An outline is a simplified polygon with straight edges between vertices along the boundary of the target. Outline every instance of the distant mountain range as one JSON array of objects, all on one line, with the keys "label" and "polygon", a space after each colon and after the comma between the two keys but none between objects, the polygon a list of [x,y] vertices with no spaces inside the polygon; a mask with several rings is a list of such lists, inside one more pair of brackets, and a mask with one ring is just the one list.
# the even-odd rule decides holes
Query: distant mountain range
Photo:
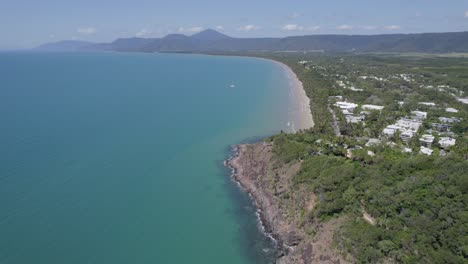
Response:
[{"label": "distant mountain range", "polygon": [[36,48],[37,50],[50,51],[76,51],[84,49],[85,47],[97,45],[95,43],[83,41],[65,40],[63,41],[48,43],[44,44]]},{"label": "distant mountain range", "polygon": [[54,51],[96,51],[100,50],[134,52],[232,52],[255,51],[314,51],[337,52],[419,52],[436,53],[459,52],[468,52],[468,32],[432,33],[404,34],[364,35],[311,35],[280,38],[234,38],[210,29],[189,36],[178,34],[171,34],[161,38],[121,38],[109,43],[94,43],[78,41],[63,41],[45,44],[36,48],[37,50]]}]

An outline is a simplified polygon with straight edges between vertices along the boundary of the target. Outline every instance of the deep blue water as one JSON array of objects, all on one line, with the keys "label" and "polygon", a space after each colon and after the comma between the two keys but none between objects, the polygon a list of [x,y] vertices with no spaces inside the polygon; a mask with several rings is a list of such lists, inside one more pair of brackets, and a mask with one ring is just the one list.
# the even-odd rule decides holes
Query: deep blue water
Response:
[{"label": "deep blue water", "polygon": [[289,120],[288,105],[288,81],[282,69],[271,62],[249,58],[166,54],[86,53],[0,53],[0,263],[164,263],[212,263],[269,263],[274,255],[272,243],[259,231],[251,202],[229,178],[222,162],[229,154],[229,146],[249,138],[265,136],[286,128]]}]

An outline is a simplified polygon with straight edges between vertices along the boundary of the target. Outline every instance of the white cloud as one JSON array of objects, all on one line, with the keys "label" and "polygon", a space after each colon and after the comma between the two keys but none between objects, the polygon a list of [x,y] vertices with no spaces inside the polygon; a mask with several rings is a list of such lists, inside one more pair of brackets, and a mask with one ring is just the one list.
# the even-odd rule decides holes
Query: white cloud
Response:
[{"label": "white cloud", "polygon": [[200,26],[194,26],[196,27],[191,27],[187,28],[183,27],[179,27],[178,30],[179,32],[183,32],[196,33],[202,31],[204,28]]},{"label": "white cloud", "polygon": [[49,37],[50,38],[52,39],[56,37],[55,36],[54,34],[50,34]]},{"label": "white cloud", "polygon": [[397,25],[391,25],[383,27],[387,30],[396,30],[401,29],[401,27]]},{"label": "white cloud", "polygon": [[320,26],[312,26],[310,27],[309,27],[305,30],[312,31],[316,31],[320,29]]},{"label": "white cloud", "polygon": [[354,26],[346,24],[345,24],[338,26],[337,29],[342,30],[350,30],[354,28]]},{"label": "white cloud", "polygon": [[368,30],[374,30],[378,28],[375,26],[370,26],[366,25],[368,26],[362,26],[358,27],[361,29]]},{"label": "white cloud", "polygon": [[152,31],[147,29],[142,29],[136,33],[135,36],[138,37],[143,37],[148,35],[152,33]]},{"label": "white cloud", "polygon": [[248,32],[250,31],[257,30],[261,29],[261,27],[253,25],[244,25],[246,26],[239,27],[238,30],[240,31],[244,31]]},{"label": "white cloud", "polygon": [[225,30],[224,29],[224,27],[222,26],[216,26],[215,29],[221,31]]},{"label": "white cloud", "polygon": [[464,16],[466,18],[468,18],[468,11],[465,11]]},{"label": "white cloud", "polygon": [[301,16],[301,14],[297,12],[295,12],[291,14],[290,13],[289,18],[293,19],[297,18]]},{"label": "white cloud", "polygon": [[300,26],[296,24],[287,24],[282,27],[282,30],[289,31],[300,31],[304,30],[304,27]]},{"label": "white cloud", "polygon": [[77,29],[77,32],[81,34],[93,34],[97,32],[97,30],[93,27],[81,27]]}]

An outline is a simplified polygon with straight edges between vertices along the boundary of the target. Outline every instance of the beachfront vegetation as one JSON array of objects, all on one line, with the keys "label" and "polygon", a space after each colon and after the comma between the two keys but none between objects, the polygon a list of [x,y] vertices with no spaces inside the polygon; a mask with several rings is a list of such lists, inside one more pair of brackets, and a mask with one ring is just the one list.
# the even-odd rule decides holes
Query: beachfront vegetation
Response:
[{"label": "beachfront vegetation", "polygon": [[[460,101],[468,92],[468,60],[461,58],[450,58],[430,56],[368,55],[331,55],[292,53],[288,54],[261,54],[289,64],[303,83],[306,91],[311,100],[311,108],[315,123],[315,128],[294,134],[281,133],[270,138],[274,145],[274,152],[280,162],[287,163],[302,160],[302,169],[293,179],[295,185],[305,185],[315,193],[319,200],[314,209],[307,214],[309,224],[344,216],[351,219],[334,231],[335,245],[361,263],[397,262],[402,263],[466,263],[468,259],[468,141],[466,134],[468,127],[468,106]],[[413,138],[401,138],[399,130],[393,137],[387,137],[382,134],[384,128],[402,118],[409,117],[414,110],[427,112],[427,116]],[[356,123],[348,122],[343,114],[333,104],[337,95],[358,105],[369,104],[385,106],[382,110],[363,114],[365,121]],[[437,142],[443,135],[456,139],[456,145],[444,148]],[[419,139],[422,134],[430,134],[435,137],[434,144],[427,145]],[[455,122],[439,127],[440,117],[454,118]],[[434,152],[430,156],[418,152],[425,145]],[[454,108],[459,112],[447,112],[446,108]],[[372,138],[378,140],[372,144],[365,144]],[[346,85],[340,86],[338,81],[343,81]],[[355,114],[363,110],[354,108]],[[334,120],[338,126],[333,130]],[[431,102],[425,105],[420,102]]]}]

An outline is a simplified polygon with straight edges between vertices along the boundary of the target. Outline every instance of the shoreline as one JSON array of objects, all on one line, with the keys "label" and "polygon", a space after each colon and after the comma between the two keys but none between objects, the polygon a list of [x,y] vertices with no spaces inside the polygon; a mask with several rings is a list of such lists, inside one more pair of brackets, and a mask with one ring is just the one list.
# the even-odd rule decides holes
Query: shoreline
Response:
[{"label": "shoreline", "polygon": [[[275,158],[273,152],[273,144],[261,141],[253,144],[241,144],[232,146],[232,155],[225,162],[225,166],[231,170],[231,180],[236,183],[241,190],[247,193],[256,207],[256,215],[259,222],[259,227],[266,237],[271,238],[275,246],[276,259],[275,264],[337,263],[350,263],[337,252],[333,250],[332,239],[334,229],[342,223],[343,219],[335,219],[323,224],[315,223],[316,235],[311,236],[305,228],[301,227],[302,217],[296,213],[304,208],[310,212],[318,198],[306,189],[298,189],[299,196],[292,195],[289,199],[285,200],[281,197],[292,185],[292,179],[299,171],[302,163],[284,164],[280,167],[275,166]],[[291,216],[291,210],[297,212]]]},{"label": "shoreline", "polygon": [[[286,201],[282,198],[285,192],[292,187],[292,178],[300,171],[301,162],[276,166],[276,159],[273,153],[273,144],[260,140],[255,143],[233,145],[231,155],[225,162],[225,166],[231,170],[230,178],[243,191],[249,195],[256,209],[256,215],[259,227],[266,237],[270,238],[275,246],[276,259],[275,264],[337,263],[350,263],[339,254],[333,250],[332,242],[333,230],[340,225],[342,219],[322,224],[315,222],[314,227],[317,233],[313,237],[302,225],[304,219],[298,214],[299,210],[311,211],[318,198],[307,190],[302,187]],[[280,67],[286,73],[289,83],[289,99],[293,110],[289,109],[289,114],[293,115],[294,124],[290,128],[294,134],[299,130],[309,129],[314,126],[313,117],[311,112],[310,99],[307,95],[303,85],[294,71],[285,63],[271,59],[263,58],[257,58],[271,62]],[[291,214],[292,210],[296,212],[293,217]]]},{"label": "shoreline", "polygon": [[267,168],[271,160],[271,154],[272,144],[266,143],[261,141],[253,144],[241,144],[232,146],[232,154],[230,158],[225,161],[225,165],[231,170],[231,180],[237,184],[240,189],[248,194],[256,208],[256,215],[259,227],[266,237],[272,240],[275,246],[276,254],[276,259],[275,264],[297,264],[298,257],[295,253],[295,246],[299,244],[302,239],[302,234],[298,234],[296,228],[292,227],[284,218],[285,211],[277,202],[275,196],[267,186],[266,180]]},{"label": "shoreline", "polygon": [[257,200],[252,192],[248,191],[246,186],[250,184],[246,184],[245,180],[240,180],[239,177],[240,173],[238,172],[243,168],[238,165],[238,161],[241,157],[240,156],[242,153],[242,148],[243,148],[250,144],[245,144],[231,145],[231,154],[228,159],[224,160],[224,164],[230,171],[230,178],[242,191],[247,193],[252,202],[255,206],[255,215],[257,219],[259,226],[262,232],[265,236],[273,241],[277,248],[280,242],[275,236],[272,231],[272,229],[265,220],[263,215],[262,210],[257,201]]},{"label": "shoreline", "polygon": [[256,208],[255,213],[258,223],[258,227],[266,237],[272,240],[275,246],[277,260],[281,257],[287,254],[290,248],[286,246],[277,232],[275,232],[275,228],[269,219],[271,215],[265,211],[266,206],[265,201],[266,196],[261,189],[256,186],[257,184],[252,178],[247,176],[241,163],[242,163],[243,156],[246,152],[246,148],[252,144],[240,144],[236,145],[231,145],[231,151],[232,153],[229,158],[223,164],[231,171],[230,176],[231,179],[242,191],[247,193],[255,207]]},{"label": "shoreline", "polygon": [[289,84],[290,94],[290,104],[292,108],[291,112],[293,121],[291,126],[293,133],[295,133],[300,130],[310,129],[314,126],[314,122],[313,117],[311,110],[310,103],[310,99],[307,95],[302,82],[300,80],[294,71],[286,64],[282,62],[273,59],[257,57],[250,57],[254,58],[267,61],[273,63],[278,66],[284,71],[287,76]]},{"label": "shoreline", "polygon": [[[225,160],[224,165],[231,171],[230,176],[231,180],[236,183],[238,187],[249,195],[256,209],[256,215],[260,230],[264,233],[264,235],[273,241],[276,251],[276,264],[294,264],[300,259],[306,259],[310,257],[294,250],[297,245],[311,255],[311,250],[309,245],[306,246],[300,245],[306,235],[286,221],[283,216],[284,208],[278,205],[275,196],[266,186],[262,179],[265,175],[272,158],[272,145],[259,140],[257,143],[249,144],[239,144],[231,146],[231,155]],[[314,123],[310,105],[310,99],[307,95],[303,85],[294,71],[287,64],[273,59],[257,57],[249,57],[252,58],[262,60],[272,63],[281,68],[288,79],[289,99],[288,97],[290,107],[287,112],[291,117],[291,124],[287,124],[293,134],[298,131],[312,128]],[[248,149],[262,148],[261,152],[269,152],[265,155],[261,154],[253,155]]]}]

